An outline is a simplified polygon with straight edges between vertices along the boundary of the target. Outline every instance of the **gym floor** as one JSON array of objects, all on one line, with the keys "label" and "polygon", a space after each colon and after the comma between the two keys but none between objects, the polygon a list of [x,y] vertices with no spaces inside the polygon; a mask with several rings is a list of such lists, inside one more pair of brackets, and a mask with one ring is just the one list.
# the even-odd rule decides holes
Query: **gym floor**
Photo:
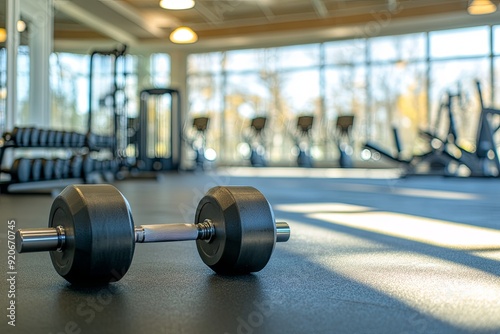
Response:
[{"label": "gym floor", "polygon": [[[75,288],[56,274],[47,253],[21,254],[16,256],[16,327],[7,326],[6,296],[9,286],[5,279],[0,282],[4,314],[0,329],[2,333],[297,333],[500,333],[500,179],[417,177],[399,179],[396,172],[391,170],[277,169],[242,169],[221,170],[212,174],[167,174],[159,180],[135,179],[115,183],[130,202],[136,225],[172,222],[192,222],[197,202],[210,187],[217,185],[250,185],[260,189],[273,206],[277,220],[289,221],[292,231],[290,242],[277,244],[271,260],[262,271],[249,276],[230,277],[215,275],[199,258],[194,242],[183,242],[137,245],[133,262],[129,271],[121,281],[102,288]],[[45,195],[12,195],[0,194],[0,210],[4,224],[14,217],[17,228],[46,227],[52,197]],[[1,235],[3,264],[7,261],[6,225]]]}]

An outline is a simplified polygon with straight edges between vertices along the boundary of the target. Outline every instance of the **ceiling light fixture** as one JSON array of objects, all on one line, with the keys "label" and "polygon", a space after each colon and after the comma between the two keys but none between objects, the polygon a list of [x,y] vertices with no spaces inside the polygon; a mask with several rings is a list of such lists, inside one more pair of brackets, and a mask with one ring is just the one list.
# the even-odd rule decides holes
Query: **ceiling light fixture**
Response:
[{"label": "ceiling light fixture", "polygon": [[26,23],[24,21],[20,20],[17,23],[17,28],[18,32],[22,33],[23,32],[26,30]]},{"label": "ceiling light fixture", "polygon": [[472,15],[480,15],[489,14],[495,12],[497,8],[495,4],[490,1],[492,0],[472,0],[469,5],[468,8],[468,13]]},{"label": "ceiling light fixture", "polygon": [[170,35],[170,38],[171,42],[178,44],[189,44],[194,43],[198,40],[198,36],[197,35],[191,28],[187,27],[179,27],[173,31]]},{"label": "ceiling light fixture", "polygon": [[7,33],[5,28],[0,28],[0,43],[4,43],[6,41],[7,37]]},{"label": "ceiling light fixture", "polygon": [[192,8],[196,5],[194,0],[161,0],[159,3],[160,7],[171,10],[183,10]]}]

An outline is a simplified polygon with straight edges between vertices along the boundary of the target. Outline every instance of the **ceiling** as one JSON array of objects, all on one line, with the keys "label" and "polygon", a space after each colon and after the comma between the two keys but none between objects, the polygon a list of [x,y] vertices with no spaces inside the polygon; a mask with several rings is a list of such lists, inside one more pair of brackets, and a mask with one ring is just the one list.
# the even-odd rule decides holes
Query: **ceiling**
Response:
[{"label": "ceiling", "polygon": [[[192,51],[205,51],[237,47],[241,48],[248,47],[314,42],[336,39],[358,37],[368,37],[389,33],[400,33],[425,30],[499,22],[500,13],[477,17],[468,15],[466,11],[468,0],[219,0],[196,0],[196,6],[191,10],[171,11],[160,8],[157,0],[53,0],[55,7],[54,35],[56,48],[84,48],[109,43],[124,43],[132,48],[181,49]],[[181,25],[189,26],[198,33],[199,41],[192,45],[177,46],[169,42],[168,37],[171,31]]]}]

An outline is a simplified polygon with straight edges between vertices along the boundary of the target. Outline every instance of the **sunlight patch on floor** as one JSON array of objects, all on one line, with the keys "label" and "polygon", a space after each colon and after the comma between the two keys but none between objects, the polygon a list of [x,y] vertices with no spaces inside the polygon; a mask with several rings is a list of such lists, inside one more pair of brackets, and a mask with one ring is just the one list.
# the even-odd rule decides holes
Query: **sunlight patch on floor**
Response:
[{"label": "sunlight patch on floor", "polygon": [[[291,243],[300,243],[302,247],[287,247],[285,250],[307,258],[307,263],[313,262],[327,270],[380,292],[407,305],[421,313],[466,330],[496,330],[500,328],[500,278],[490,273],[455,262],[406,250],[394,249],[387,245],[330,229],[296,221],[289,221],[293,231]],[[310,249],[317,248],[318,244],[325,248],[327,247],[337,249],[333,257],[320,252],[310,253]],[[329,215],[322,215],[314,219],[326,218],[330,221]],[[425,316],[420,320],[425,323]],[[364,213],[355,215],[365,216]]]},{"label": "sunlight patch on floor", "polygon": [[373,232],[386,235],[433,245],[450,248],[463,250],[500,249],[500,231],[487,228],[474,226],[447,221],[389,212],[364,212],[355,214],[333,213],[316,213],[308,214],[307,217],[328,222],[335,224]]}]

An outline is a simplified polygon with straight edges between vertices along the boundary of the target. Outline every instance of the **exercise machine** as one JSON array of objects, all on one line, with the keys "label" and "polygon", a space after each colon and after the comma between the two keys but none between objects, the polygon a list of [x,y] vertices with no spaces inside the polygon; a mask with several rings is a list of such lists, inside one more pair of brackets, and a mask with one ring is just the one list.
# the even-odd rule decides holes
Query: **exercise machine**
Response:
[{"label": "exercise machine", "polygon": [[297,120],[296,130],[293,137],[295,144],[295,150],[297,153],[297,166],[302,167],[308,168],[313,167],[313,160],[311,156],[312,137],[311,132],[313,125],[314,120],[314,116],[300,116]]},{"label": "exercise machine", "polygon": [[268,164],[266,156],[265,130],[267,119],[266,117],[256,117],[251,120],[250,126],[244,136],[247,143],[250,149],[250,154],[249,159],[252,167],[266,167]]},{"label": "exercise machine", "polygon": [[179,169],[181,158],[181,143],[182,139],[181,128],[181,106],[180,93],[178,90],[169,88],[144,89],[140,94],[140,119],[137,131],[137,137],[139,141],[136,145],[137,162],[136,167],[139,171],[152,172],[175,170]]},{"label": "exercise machine", "polygon": [[334,139],[338,148],[340,156],[339,157],[339,166],[342,168],[352,168],[353,166],[352,156],[354,151],[353,146],[352,132],[352,128],[354,123],[354,115],[344,115],[337,117],[336,125],[336,129],[334,135]]}]

